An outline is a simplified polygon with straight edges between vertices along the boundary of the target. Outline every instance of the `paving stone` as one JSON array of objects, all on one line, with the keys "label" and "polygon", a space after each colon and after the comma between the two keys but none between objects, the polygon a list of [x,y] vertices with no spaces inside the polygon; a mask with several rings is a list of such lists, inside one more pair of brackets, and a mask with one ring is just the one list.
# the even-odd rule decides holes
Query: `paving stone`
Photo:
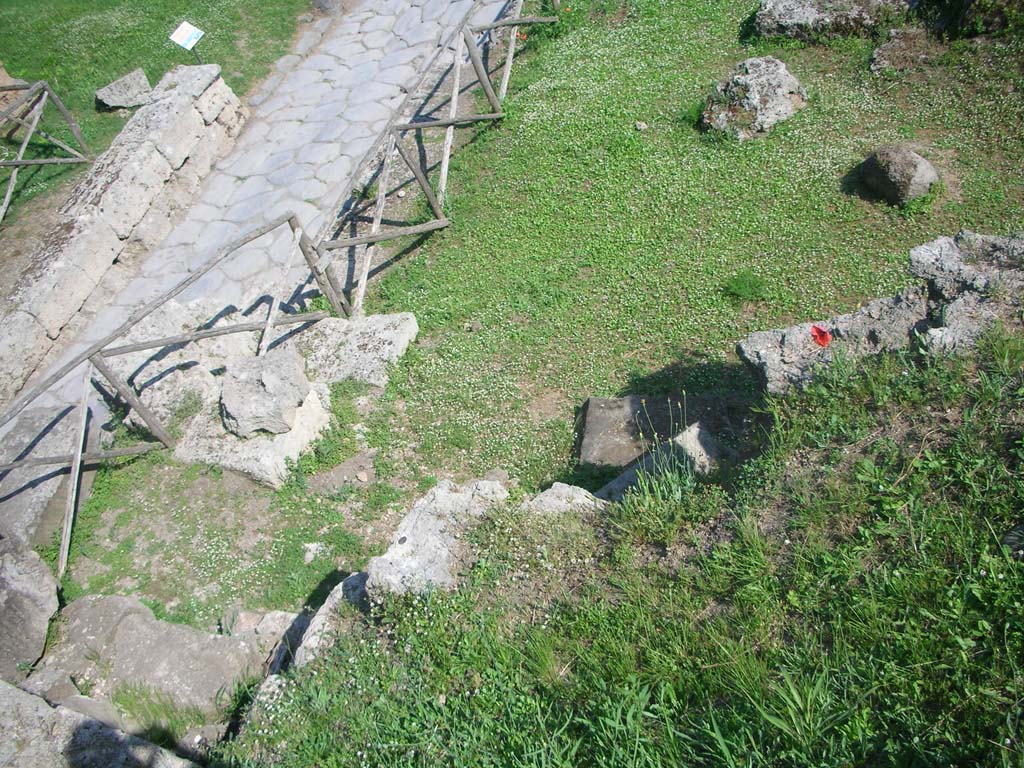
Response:
[{"label": "paving stone", "polygon": [[360,28],[360,32],[364,34],[380,31],[391,31],[396,20],[396,16],[388,14],[381,13],[364,21]]},{"label": "paving stone", "polygon": [[336,86],[325,82],[321,82],[310,86],[302,91],[293,96],[293,102],[297,105],[318,105]]},{"label": "paving stone", "polygon": [[402,38],[411,46],[416,46],[429,44],[432,45],[436,44],[440,35],[440,26],[432,24],[424,24],[403,35]]},{"label": "paving stone", "polygon": [[316,29],[311,29],[302,34],[292,49],[298,54],[304,56],[317,45],[323,35]]},{"label": "paving stone", "polygon": [[274,66],[278,72],[284,74],[289,72],[294,69],[297,64],[302,61],[302,57],[295,54],[288,54],[278,59]]},{"label": "paving stone", "polygon": [[349,95],[350,101],[356,89],[361,89],[371,84],[380,68],[379,61],[365,61],[350,69],[345,75],[334,80],[337,86],[353,89],[353,93]]},{"label": "paving stone", "polygon": [[422,12],[422,17],[424,22],[431,22],[440,20],[450,4],[444,0],[440,0],[436,2],[428,2],[423,5]]},{"label": "paving stone", "polygon": [[376,136],[366,136],[368,137],[353,139],[344,143],[342,148],[345,153],[357,158],[361,159],[364,154],[374,146],[377,140]]},{"label": "paving stone", "polygon": [[[288,186],[303,179],[313,178],[314,174],[314,168],[307,164],[297,163],[287,166],[268,175],[267,180],[276,187]],[[331,145],[317,144],[312,144],[301,152],[305,152],[312,147],[325,147]]]},{"label": "paving stone", "polygon": [[400,15],[393,27],[393,31],[394,35],[404,39],[410,33],[423,24],[423,16],[420,8],[414,6],[407,9],[404,13]]},{"label": "paving stone", "polygon": [[346,111],[346,117],[351,120],[356,121],[363,119],[362,115],[351,107],[364,104],[383,101],[399,94],[400,90],[397,85],[379,82],[375,81],[367,84],[352,93],[349,98],[349,107]]},{"label": "paving stone", "polygon": [[[315,142],[309,144],[299,151],[296,158],[298,164],[308,164],[319,165],[331,162],[337,158],[342,151],[336,142],[322,143],[324,142]],[[293,179],[287,183],[290,184],[299,179]]]},{"label": "paving stone", "polygon": [[391,30],[379,30],[363,36],[362,43],[369,49],[377,49],[381,48],[386,44],[391,41],[394,35]]},{"label": "paving stone", "polygon": [[268,269],[271,263],[269,258],[263,250],[247,249],[237,253],[230,259],[224,262],[219,268],[230,279],[237,282],[241,282]]},{"label": "paving stone", "polygon": [[223,221],[239,224],[244,231],[254,228],[263,222],[269,219],[263,212],[267,207],[278,199],[282,192],[279,188],[272,188],[268,187],[263,193],[251,196],[233,205],[223,213]]},{"label": "paving stone", "polygon": [[379,103],[385,99],[379,101],[374,101],[368,102],[358,105],[353,105],[348,112],[348,119],[355,123],[370,123],[385,117],[390,118],[394,112],[382,103]]},{"label": "paving stone", "polygon": [[311,179],[298,182],[288,187],[288,192],[297,199],[308,200],[313,200],[322,197],[327,190],[327,185],[321,181],[316,179]]},{"label": "paving stone", "polygon": [[214,172],[207,180],[204,184],[202,201],[208,201],[215,207],[220,207],[235,191],[242,183],[240,179],[226,173]]},{"label": "paving stone", "polygon": [[346,155],[342,155],[331,163],[321,166],[316,169],[316,177],[329,185],[334,185],[343,181],[349,177],[353,169],[354,164],[352,158]]},{"label": "paving stone", "polygon": [[353,125],[346,120],[340,119],[334,122],[327,122],[314,139],[318,142],[337,142],[345,136]]},{"label": "paving stone", "polygon": [[316,70],[320,72],[329,72],[334,70],[340,62],[337,57],[325,53],[321,53],[313,56],[306,60],[303,65],[303,69],[309,69]]},{"label": "paving stone", "polygon": [[423,57],[424,53],[417,48],[412,48],[403,45],[398,49],[385,55],[380,62],[381,71],[394,67],[412,63]]},{"label": "paving stone", "polygon": [[417,73],[415,68],[410,65],[398,65],[387,69],[383,69],[377,76],[375,85],[386,84],[397,86],[414,82]]}]

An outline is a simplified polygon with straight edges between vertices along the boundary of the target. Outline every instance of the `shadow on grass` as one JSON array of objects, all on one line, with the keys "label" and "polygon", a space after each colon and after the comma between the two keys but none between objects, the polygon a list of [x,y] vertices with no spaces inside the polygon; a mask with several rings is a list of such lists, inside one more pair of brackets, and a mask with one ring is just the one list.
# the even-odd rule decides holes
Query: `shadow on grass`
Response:
[{"label": "shadow on grass", "polygon": [[[627,384],[617,394],[621,397],[633,395],[666,398],[674,402],[682,414],[678,432],[698,421],[717,439],[739,463],[757,454],[759,447],[758,435],[765,417],[759,413],[762,396],[756,374],[738,362],[702,360],[697,353],[686,353],[677,361],[659,370],[647,374],[634,373],[629,375]],[[582,404],[575,411],[575,462],[554,480],[595,491],[623,472],[623,467],[595,466],[578,462],[583,433],[585,409]]]},{"label": "shadow on grass", "polygon": [[858,198],[872,204],[881,204],[888,205],[888,201],[882,196],[870,189],[864,182],[864,162],[859,162],[849,168],[840,181],[840,191],[847,196]]}]

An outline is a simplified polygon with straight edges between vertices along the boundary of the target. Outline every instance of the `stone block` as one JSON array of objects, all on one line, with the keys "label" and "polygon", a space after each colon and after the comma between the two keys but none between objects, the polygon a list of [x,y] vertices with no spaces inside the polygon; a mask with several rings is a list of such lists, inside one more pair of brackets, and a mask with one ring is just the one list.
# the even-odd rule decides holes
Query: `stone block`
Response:
[{"label": "stone block", "polygon": [[128,735],[92,718],[66,708],[52,708],[42,699],[0,681],[0,733],[5,734],[0,749],[0,765],[39,768],[129,768],[133,766],[145,766],[149,768],[196,768],[195,764],[141,739]]},{"label": "stone block", "polygon": [[19,683],[43,653],[49,621],[58,608],[56,582],[49,568],[35,552],[15,539],[0,539],[0,678],[12,683]]},{"label": "stone block", "polygon": [[152,92],[152,88],[143,70],[139,68],[98,90],[95,94],[96,102],[102,107],[110,110],[122,108],[131,108],[141,106],[148,103]]}]

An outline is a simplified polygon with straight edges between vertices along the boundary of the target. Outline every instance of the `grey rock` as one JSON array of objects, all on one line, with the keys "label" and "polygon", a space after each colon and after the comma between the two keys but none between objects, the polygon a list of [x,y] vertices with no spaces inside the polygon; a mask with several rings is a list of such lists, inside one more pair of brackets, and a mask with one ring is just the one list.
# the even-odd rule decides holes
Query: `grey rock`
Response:
[{"label": "grey rock", "polygon": [[808,40],[825,36],[862,34],[872,31],[879,25],[904,14],[910,9],[911,5],[907,0],[762,0],[755,18],[755,26],[759,34],[765,36],[785,36],[799,39]]},{"label": "grey rock", "polygon": [[43,653],[49,621],[58,608],[57,584],[49,568],[35,552],[10,539],[1,539],[0,544],[0,678],[16,684],[25,678],[28,668],[38,660]]},{"label": "grey rock", "polygon": [[998,316],[991,303],[977,293],[969,293],[959,297],[942,308],[939,314],[939,326],[928,330],[925,336],[925,343],[929,350],[935,353],[952,354],[962,354],[974,348],[985,332],[996,323]]},{"label": "grey rock", "polygon": [[364,572],[350,575],[333,588],[325,601],[311,618],[294,654],[293,665],[298,669],[311,662],[329,648],[344,624],[340,608],[345,604],[361,605],[366,598],[365,587],[367,576]]},{"label": "grey rock", "polygon": [[291,429],[287,432],[275,435],[258,433],[244,440],[225,430],[222,418],[202,411],[191,421],[176,445],[174,455],[180,461],[210,464],[239,472],[257,481],[275,488],[280,487],[288,477],[288,463],[295,461],[317,438],[330,422],[329,402],[330,398],[326,385],[317,384],[312,386],[301,407],[297,409]]},{"label": "grey rock", "polygon": [[939,180],[938,175],[930,162],[906,145],[894,144],[881,146],[865,160],[860,169],[862,183],[870,190],[894,205],[903,205],[928,193],[933,185]]},{"label": "grey rock", "polygon": [[42,698],[55,707],[69,697],[78,695],[79,691],[68,674],[63,671],[53,668],[42,667],[33,671],[19,686],[22,690]]},{"label": "grey rock", "polygon": [[681,403],[675,398],[633,395],[620,398],[589,398],[582,407],[579,452],[580,464],[596,467],[625,467],[650,448],[671,437],[683,423]]},{"label": "grey rock", "polygon": [[[831,363],[839,349],[848,357],[855,358],[906,348],[915,336],[927,328],[928,307],[927,292],[913,285],[893,298],[875,300],[856,312],[828,319],[819,323],[804,323],[787,328],[753,333],[736,346],[741,359],[756,370],[766,391],[773,394],[784,393],[794,386],[801,386],[813,379],[815,367]],[[834,339],[826,348],[816,345],[811,334],[814,324],[829,331]]]},{"label": "grey rock", "polygon": [[402,356],[418,334],[418,323],[410,312],[391,315],[374,315],[347,320],[332,318],[323,320],[303,334],[298,341],[314,381],[329,383],[350,379],[379,387],[386,386],[388,379],[388,368]]},{"label": "grey rock", "polygon": [[933,297],[939,300],[951,301],[968,292],[982,292],[994,297],[1012,301],[1024,291],[1024,273],[1021,268],[1024,257],[1024,233],[1006,237],[983,235],[964,230],[957,234],[955,238],[942,237],[912,249],[910,253],[910,271],[917,276],[928,280]]},{"label": "grey rock", "polygon": [[955,239],[947,237],[941,237],[933,241],[923,244],[912,249],[909,256],[911,274],[928,281],[932,293],[940,299],[953,300],[967,291],[983,291],[987,289],[991,278],[973,264],[969,264],[964,261],[964,255]]},{"label": "grey rock", "polygon": [[310,615],[278,611],[272,611],[263,616],[252,629],[239,635],[242,639],[250,639],[265,657],[265,666],[270,674],[276,674],[285,669],[292,659],[294,653],[298,648],[310,622]]},{"label": "grey rock", "polygon": [[469,521],[484,514],[488,509],[507,500],[508,492],[501,484],[493,481],[479,480],[460,488],[449,481],[443,481],[417,502],[399,525],[386,554],[371,559],[367,567],[366,589],[371,599],[375,599],[387,592],[402,594],[409,592],[424,592],[434,589],[450,589],[455,588],[458,570],[469,554],[461,539],[461,534]]},{"label": "grey rock", "polygon": [[150,610],[136,599],[117,596],[90,596],[71,602],[63,611],[66,628],[65,635],[46,655],[42,665],[68,673],[73,679],[90,681],[92,696],[107,699],[120,684],[135,684],[166,695],[181,705],[194,706],[206,712],[214,713],[222,696],[248,675],[261,673],[264,657],[253,638],[211,635],[193,628],[156,620]]},{"label": "grey rock", "polygon": [[525,511],[542,516],[558,516],[572,512],[581,513],[600,511],[605,507],[605,503],[589,492],[582,488],[556,482],[548,489],[523,503],[521,508]]},{"label": "grey rock", "polygon": [[61,702],[61,706],[119,730],[125,730],[120,715],[116,709],[110,702],[95,699],[77,694],[66,698]]},{"label": "grey rock", "polygon": [[955,237],[955,242],[965,259],[1002,268],[1018,270],[1024,267],[1024,232],[1020,232],[1014,235],[1004,237],[978,234],[970,231],[963,230]]},{"label": "grey rock", "polygon": [[100,106],[107,109],[130,108],[145,105],[148,101],[153,90],[143,69],[139,68],[96,91],[95,98]]},{"label": "grey rock", "polygon": [[703,428],[700,422],[696,422],[672,439],[673,446],[684,455],[691,464],[697,474],[706,475],[717,469],[721,456],[721,449],[714,437],[710,432]]},{"label": "grey rock", "polygon": [[143,740],[123,733],[101,722],[66,708],[52,708],[39,698],[0,681],[0,757],[0,765],[15,768],[105,768],[195,768],[195,764]]},{"label": "grey rock", "polygon": [[701,118],[702,130],[723,132],[742,140],[763,136],[776,124],[787,119],[807,105],[807,94],[797,79],[789,72],[784,63],[774,57],[750,58],[740,63],[729,78],[717,85]]},{"label": "grey rock", "polygon": [[663,442],[629,465],[623,473],[596,492],[596,498],[611,501],[620,501],[629,490],[637,485],[641,475],[654,476],[676,469],[681,461],[689,466],[696,475],[707,475],[717,468],[722,451],[713,435],[701,426],[700,422],[695,422],[670,440]]},{"label": "grey rock", "polygon": [[228,363],[222,387],[221,404],[225,428],[244,439],[258,432],[277,434],[289,431],[294,424],[297,411],[310,391],[310,385],[305,373],[303,358],[293,347],[283,347],[271,351],[261,357],[238,358]]}]

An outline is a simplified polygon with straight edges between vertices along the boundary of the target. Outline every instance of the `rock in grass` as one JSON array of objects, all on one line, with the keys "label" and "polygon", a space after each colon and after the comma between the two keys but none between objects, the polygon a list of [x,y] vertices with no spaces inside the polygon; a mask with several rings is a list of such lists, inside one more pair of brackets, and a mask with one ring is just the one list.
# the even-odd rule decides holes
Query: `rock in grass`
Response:
[{"label": "rock in grass", "polygon": [[195,764],[141,739],[124,733],[98,720],[63,707],[52,708],[42,699],[0,681],[0,765],[38,768],[126,768],[137,766],[152,768],[195,768]]},{"label": "rock in grass", "polygon": [[780,60],[770,56],[747,59],[739,64],[729,78],[716,86],[702,115],[701,128],[705,131],[716,131],[730,135],[741,141],[765,135],[774,125],[787,119],[807,105],[807,95],[803,87]]},{"label": "rock in grass", "polygon": [[136,599],[118,596],[89,596],[71,602],[64,608],[65,632],[61,640],[48,650],[41,667],[29,680],[48,669],[66,673],[78,682],[89,681],[93,698],[108,699],[119,686],[132,685],[168,697],[180,706],[196,707],[207,713],[215,713],[223,697],[248,676],[262,672],[266,655],[258,637],[252,634],[241,637],[214,635],[186,626],[157,620],[150,609]]},{"label": "rock in grass", "polygon": [[11,539],[1,539],[0,544],[0,678],[13,683],[20,682],[43,653],[49,622],[58,607],[56,582],[49,568],[35,552]]},{"label": "rock in grass", "polygon": [[304,359],[294,348],[284,347],[272,351],[261,357],[238,358],[229,362],[226,368],[221,396],[221,407],[225,428],[240,437],[247,438],[259,432],[281,434],[291,430],[295,422],[297,410],[303,403],[310,390],[310,383],[306,377]]},{"label": "rock in grass", "polygon": [[928,327],[928,293],[923,287],[911,286],[895,297],[876,300],[855,312],[831,318],[818,323],[804,323],[787,328],[752,333],[737,345],[738,356],[757,372],[765,391],[774,394],[785,393],[793,387],[804,385],[812,379],[817,367],[831,363],[839,353],[850,359],[907,348],[918,333],[923,332]]},{"label": "rock in grass", "polygon": [[869,66],[870,71],[877,74],[890,70],[895,71],[903,71],[928,60],[927,46],[928,42],[927,31],[922,28],[891,29],[888,41],[877,48],[873,53],[871,62]]},{"label": "rock in grass", "polygon": [[149,102],[152,91],[153,90],[143,69],[139,68],[94,92],[97,104],[102,108],[109,110],[141,106]]},{"label": "rock in grass", "polygon": [[648,449],[667,439],[677,431],[683,422],[683,405],[678,399],[666,397],[631,395],[619,398],[588,397],[581,410],[580,424],[579,455],[581,464],[592,467],[625,467]]},{"label": "rock in grass", "polygon": [[933,186],[940,178],[931,163],[908,146],[903,144],[882,145],[864,161],[860,170],[862,182],[867,189],[883,198],[892,205],[905,205],[913,200],[927,195]]},{"label": "rock in grass", "polygon": [[524,511],[541,516],[557,516],[573,512],[585,512],[600,511],[605,507],[605,503],[589,492],[582,488],[556,482],[551,487],[534,497],[523,502],[521,507]]},{"label": "rock in grass", "polygon": [[479,480],[460,487],[444,480],[418,501],[400,524],[385,555],[371,559],[367,567],[366,589],[370,598],[375,599],[387,592],[398,594],[454,588],[458,572],[467,554],[460,535],[470,520],[480,516],[489,508],[507,499],[509,492],[497,481]]},{"label": "rock in grass", "polygon": [[312,376],[317,382],[331,383],[350,379],[383,388],[387,384],[389,367],[401,357],[416,338],[419,330],[415,316],[410,313],[397,313],[390,315],[371,315],[348,320],[340,318],[329,318],[321,321],[300,336],[298,342],[307,359]]},{"label": "rock in grass", "polygon": [[695,422],[671,439],[664,442],[649,451],[627,467],[623,473],[597,491],[595,495],[599,500],[620,501],[629,489],[637,485],[641,473],[647,475],[658,475],[684,461],[698,475],[707,475],[718,467],[722,451],[717,441],[711,433],[702,426],[700,422]]},{"label": "rock in grass", "polygon": [[761,36],[783,36],[806,40],[829,36],[864,34],[893,19],[903,16],[911,8],[907,0],[762,0],[755,18],[755,28]]}]

